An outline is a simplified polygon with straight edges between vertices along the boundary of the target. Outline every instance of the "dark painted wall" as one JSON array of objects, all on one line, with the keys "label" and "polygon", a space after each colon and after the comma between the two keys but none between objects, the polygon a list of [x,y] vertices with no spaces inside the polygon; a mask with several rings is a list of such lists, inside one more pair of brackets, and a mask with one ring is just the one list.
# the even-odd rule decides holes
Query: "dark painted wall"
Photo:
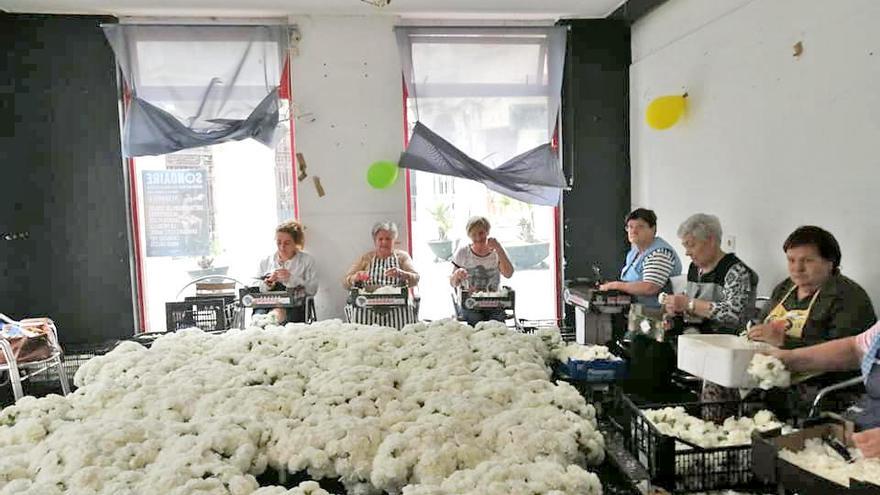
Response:
[{"label": "dark painted wall", "polygon": [[95,342],[115,337],[132,335],[134,329],[123,169],[120,147],[116,75],[113,54],[100,29],[100,18],[79,16],[0,15],[0,191],[0,231],[29,231],[28,240],[0,241],[0,311],[19,317],[30,315],[49,315],[56,321],[64,343]]},{"label": "dark painted wall", "polygon": [[623,228],[624,218],[630,208],[629,101],[630,30],[627,21],[603,20],[570,20],[570,33],[567,52],[563,96],[562,127],[563,165],[572,189],[563,195],[564,229],[564,278],[568,280],[591,275],[590,265],[598,263],[605,278],[615,278],[619,273],[628,246]]}]

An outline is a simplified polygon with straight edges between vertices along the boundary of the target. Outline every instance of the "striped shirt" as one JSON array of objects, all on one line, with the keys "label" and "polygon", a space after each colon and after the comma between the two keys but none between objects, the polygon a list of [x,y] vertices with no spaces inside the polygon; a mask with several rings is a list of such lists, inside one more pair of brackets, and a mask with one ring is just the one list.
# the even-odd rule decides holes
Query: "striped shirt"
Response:
[{"label": "striped shirt", "polygon": [[675,266],[675,254],[669,249],[663,247],[652,252],[645,257],[643,268],[643,281],[650,282],[661,287],[665,286]]},{"label": "striped shirt", "polygon": [[863,359],[864,355],[868,352],[874,340],[880,333],[880,322],[876,323],[868,329],[855,336],[857,347],[860,353],[859,360]]}]

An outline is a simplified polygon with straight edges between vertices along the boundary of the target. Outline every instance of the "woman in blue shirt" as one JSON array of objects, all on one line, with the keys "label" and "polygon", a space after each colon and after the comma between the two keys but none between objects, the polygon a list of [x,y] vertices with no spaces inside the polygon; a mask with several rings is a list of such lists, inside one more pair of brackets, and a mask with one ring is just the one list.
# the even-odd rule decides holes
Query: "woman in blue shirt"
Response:
[{"label": "woman in blue shirt", "polygon": [[672,293],[670,278],[681,274],[682,265],[674,249],[664,240],[656,235],[656,215],[651,209],[639,208],[630,213],[626,218],[625,227],[631,248],[627,255],[625,264],[621,272],[621,280],[604,283],[600,286],[600,290],[617,290],[633,295],[635,302],[649,308],[660,308],[657,296],[661,291]]}]

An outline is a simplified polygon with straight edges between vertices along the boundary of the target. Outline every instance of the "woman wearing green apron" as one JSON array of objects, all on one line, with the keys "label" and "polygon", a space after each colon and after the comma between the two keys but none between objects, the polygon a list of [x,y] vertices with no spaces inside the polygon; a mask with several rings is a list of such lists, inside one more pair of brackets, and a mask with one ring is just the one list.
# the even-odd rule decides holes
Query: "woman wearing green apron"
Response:
[{"label": "woman wearing green apron", "polygon": [[841,252],[838,242],[830,232],[815,226],[801,226],[788,237],[783,246],[788,262],[789,278],[777,285],[773,291],[769,303],[760,318],[761,324],[751,327],[748,334],[750,339],[785,348],[801,347],[856,334],[872,325],[876,320],[873,306],[865,290],[855,282],[840,273]]}]

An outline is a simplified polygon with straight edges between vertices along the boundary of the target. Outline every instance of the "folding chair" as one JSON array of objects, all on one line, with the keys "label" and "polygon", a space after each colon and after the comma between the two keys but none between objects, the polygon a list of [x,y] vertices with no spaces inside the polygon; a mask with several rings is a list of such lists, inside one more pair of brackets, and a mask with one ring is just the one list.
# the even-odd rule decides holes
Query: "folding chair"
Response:
[{"label": "folding chair", "polygon": [[13,320],[0,312],[0,319],[7,324],[20,326],[25,329],[39,327],[44,327],[49,329],[46,335],[49,346],[49,357],[23,362],[17,359],[11,343],[8,339],[0,336],[0,349],[6,361],[0,364],[0,372],[6,372],[13,389],[14,398],[16,402],[23,396],[22,382],[54,366],[61,385],[63,394],[66,395],[70,393],[68,378],[62,362],[63,352],[58,340],[57,329],[53,321],[47,318],[40,318],[26,319],[19,322]]}]

